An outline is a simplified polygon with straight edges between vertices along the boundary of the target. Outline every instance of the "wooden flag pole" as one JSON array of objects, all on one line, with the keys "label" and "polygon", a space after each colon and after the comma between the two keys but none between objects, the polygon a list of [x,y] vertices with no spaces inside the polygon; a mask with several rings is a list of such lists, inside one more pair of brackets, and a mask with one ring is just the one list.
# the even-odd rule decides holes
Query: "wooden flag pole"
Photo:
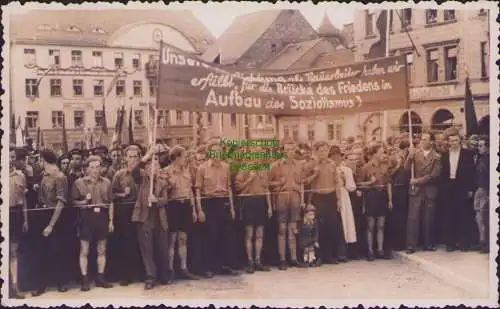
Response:
[{"label": "wooden flag pole", "polygon": [[[153,190],[155,173],[156,165],[156,154],[154,154],[152,159],[151,168],[150,181],[149,196],[150,198],[153,194]],[[153,128],[152,134],[153,138],[153,142],[151,146],[153,150],[156,145],[157,124],[157,117],[158,109],[153,107],[154,111]],[[149,201],[149,202],[149,207],[153,206],[151,201]]]}]

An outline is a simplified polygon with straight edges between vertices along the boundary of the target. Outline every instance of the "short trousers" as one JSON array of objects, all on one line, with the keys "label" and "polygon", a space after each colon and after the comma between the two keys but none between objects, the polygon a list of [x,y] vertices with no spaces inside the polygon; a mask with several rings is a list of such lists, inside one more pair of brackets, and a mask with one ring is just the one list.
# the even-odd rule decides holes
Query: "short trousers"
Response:
[{"label": "short trousers", "polygon": [[254,226],[264,226],[268,220],[267,211],[267,200],[265,195],[257,195],[255,196],[248,196],[240,197],[241,208],[242,214],[242,219],[243,223],[247,226],[251,225]]},{"label": "short trousers", "polygon": [[106,239],[109,233],[109,220],[108,209],[104,208],[96,207],[91,208],[80,209],[81,220],[78,228],[78,232],[80,240],[88,241],[92,241],[94,240],[98,241]]},{"label": "short trousers", "polygon": [[190,200],[177,200],[169,201],[166,207],[167,218],[169,230],[171,232],[177,232],[181,231],[186,233],[189,232],[193,224],[193,219],[192,215],[193,209]]},{"label": "short trousers", "polygon": [[386,216],[388,209],[388,195],[387,190],[370,189],[366,193],[365,197],[366,217],[377,217]]},{"label": "short trousers", "polygon": [[300,192],[294,191],[283,191],[278,194],[276,199],[277,213],[278,222],[283,223],[293,223],[298,222],[301,218],[301,210],[300,205],[301,201],[300,196]]}]

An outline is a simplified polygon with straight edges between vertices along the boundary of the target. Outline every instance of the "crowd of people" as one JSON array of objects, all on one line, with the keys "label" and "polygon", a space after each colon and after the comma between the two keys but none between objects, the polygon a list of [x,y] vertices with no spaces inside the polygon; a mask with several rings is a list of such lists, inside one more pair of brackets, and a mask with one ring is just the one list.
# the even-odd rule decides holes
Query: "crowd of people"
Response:
[{"label": "crowd of people", "polygon": [[208,152],[223,152],[225,147],[217,138],[197,147],[155,145],[144,150],[139,144],[108,149],[102,145],[90,150],[74,149],[59,157],[50,149],[10,148],[10,237],[10,292],[12,298],[25,298],[21,291],[31,290],[33,296],[39,296],[52,286],[65,293],[75,279],[80,282],[82,291],[90,291],[92,278],[96,287],[111,288],[116,280],[123,286],[139,280],[145,280],[145,289],[152,289],[159,284],[170,284],[179,279],[196,280],[221,275],[238,275],[242,269],[249,274],[259,271],[270,271],[272,265],[283,271],[290,267],[319,267],[324,264],[337,264],[356,259],[390,259],[394,250],[405,250],[409,255],[420,249],[434,251],[439,243],[446,245],[446,250],[476,250],[483,253],[489,252],[489,138],[477,135],[464,140],[454,128],[438,134],[423,133],[410,139],[408,135],[393,137],[384,142],[365,142],[360,138],[350,138],[337,145],[319,141],[310,145],[285,138],[278,149],[243,147],[232,151],[281,151],[285,157],[269,161],[271,169],[258,171],[230,169],[237,159],[209,158]]}]

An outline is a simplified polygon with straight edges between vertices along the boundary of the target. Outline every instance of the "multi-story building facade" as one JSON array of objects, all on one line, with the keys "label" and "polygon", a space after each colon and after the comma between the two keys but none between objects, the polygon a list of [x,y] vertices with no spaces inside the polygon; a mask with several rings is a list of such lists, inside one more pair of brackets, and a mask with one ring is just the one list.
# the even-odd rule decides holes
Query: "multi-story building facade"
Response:
[{"label": "multi-story building facade", "polygon": [[[413,131],[417,133],[426,130],[440,131],[450,126],[457,126],[464,134],[465,128],[464,98],[465,94],[465,79],[469,77],[476,113],[480,121],[489,115],[489,71],[490,58],[489,35],[489,18],[487,10],[432,10],[410,9],[389,10],[389,55],[406,55],[408,66],[409,96]],[[354,35],[357,61],[365,60],[370,48],[379,38],[376,27],[376,20],[380,11],[359,10],[355,12]],[[384,113],[358,114],[358,124],[365,138],[382,138],[384,127]],[[385,119],[387,136],[408,131],[408,112],[404,110],[393,110],[387,112]]]},{"label": "multi-story building facade", "polygon": [[[389,55],[406,55],[409,72],[409,100],[412,116],[412,131],[416,133],[426,130],[441,131],[450,126],[456,126],[465,134],[464,98],[465,94],[465,78],[469,77],[476,113],[480,122],[489,117],[489,74],[490,54],[488,25],[489,21],[488,12],[484,10],[427,10],[405,9],[389,11]],[[279,126],[280,136],[289,135],[303,141],[319,139],[337,142],[348,137],[362,136],[367,140],[380,139],[387,136],[409,131],[408,110],[393,110],[385,112],[367,113],[340,116],[328,115],[305,117],[280,117]],[[345,25],[341,32],[347,38],[351,32],[354,41],[350,47],[353,52],[353,61],[362,61],[366,59],[372,45],[381,38],[375,25],[381,10],[368,11],[360,10],[355,12],[354,23]],[[339,55],[337,50],[330,53],[331,65],[342,64],[349,60]],[[335,32],[326,18],[318,30],[320,34]]]},{"label": "multi-story building facade", "polygon": [[[156,102],[156,82],[148,74],[148,67],[158,56],[160,40],[194,54],[201,55],[214,40],[213,36],[190,11],[118,10],[36,10],[21,14],[10,15],[10,88],[11,112],[17,120],[20,116],[23,128],[27,125],[30,137],[35,138],[37,128],[40,127],[46,145],[57,149],[61,147],[63,121],[67,132],[69,147],[78,147],[84,140],[83,136],[91,131],[94,139],[109,145],[117,116],[118,107],[123,106],[128,114],[131,107],[135,142],[143,143],[147,142],[147,105]],[[173,111],[159,110],[157,138],[172,139],[174,143],[188,143],[193,137],[193,114],[183,111]],[[109,133],[106,137],[102,133],[103,117],[103,103],[106,111],[105,117]],[[127,113],[125,123],[129,119]]]}]

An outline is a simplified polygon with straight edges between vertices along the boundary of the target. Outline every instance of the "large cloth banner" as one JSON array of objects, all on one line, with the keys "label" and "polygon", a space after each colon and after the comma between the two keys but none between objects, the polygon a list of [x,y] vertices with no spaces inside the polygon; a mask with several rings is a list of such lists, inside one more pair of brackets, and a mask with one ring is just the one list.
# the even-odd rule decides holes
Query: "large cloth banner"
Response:
[{"label": "large cloth banner", "polygon": [[194,112],[202,111],[209,112],[263,114],[273,114],[278,116],[293,115],[347,114],[408,108],[408,91],[406,59],[402,56],[386,58],[329,68],[291,71],[243,70],[204,62],[195,55],[189,54],[169,45],[162,44],[160,58],[158,100],[158,108],[182,110]]}]

